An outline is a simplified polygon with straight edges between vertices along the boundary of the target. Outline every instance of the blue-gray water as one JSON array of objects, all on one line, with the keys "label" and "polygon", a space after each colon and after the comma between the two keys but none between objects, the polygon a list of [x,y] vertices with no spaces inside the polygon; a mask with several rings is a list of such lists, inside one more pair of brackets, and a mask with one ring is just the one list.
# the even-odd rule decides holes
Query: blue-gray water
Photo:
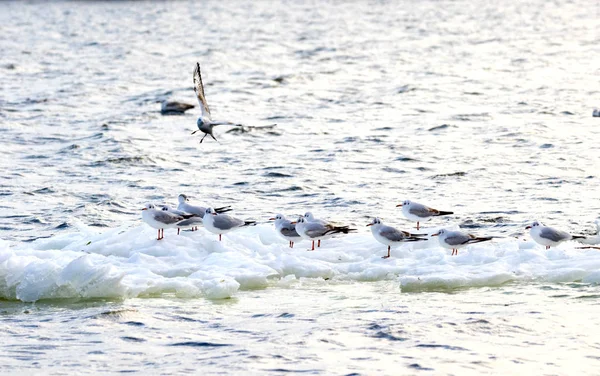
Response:
[{"label": "blue-gray water", "polygon": [[[492,3],[481,1],[426,1],[341,3],[97,2],[0,2],[0,240],[0,299],[2,372],[82,373],[127,371],[177,373],[279,373],[290,371],[325,374],[470,373],[593,373],[598,365],[597,314],[600,256],[566,245],[547,252],[530,243],[523,226],[535,219],[575,233],[591,233],[600,211],[598,196],[600,123],[590,115],[600,104],[599,75],[600,7],[592,1],[535,1]],[[155,246],[154,232],[140,224],[140,209],[147,202],[175,204],[177,193],[187,193],[195,202],[233,206],[237,216],[265,221],[276,213],[297,214],[307,211],[356,226],[360,234],[327,244],[322,251],[307,256],[305,243],[291,251],[279,243],[266,223],[218,245],[206,231],[178,237],[167,229],[165,241]],[[384,250],[363,227],[375,214],[406,230],[413,224],[401,218],[397,203],[410,198],[457,214],[435,222],[502,237],[491,245],[464,251],[454,259],[433,245],[418,251],[400,250],[387,263],[379,258]],[[192,87],[194,62],[201,62],[206,94],[214,118],[258,126],[276,123],[276,127],[239,132],[225,125],[214,130],[219,143],[193,136],[198,108],[182,116],[161,116],[159,101],[176,98],[196,105]],[[225,293],[233,297],[222,301],[204,298]]]}]

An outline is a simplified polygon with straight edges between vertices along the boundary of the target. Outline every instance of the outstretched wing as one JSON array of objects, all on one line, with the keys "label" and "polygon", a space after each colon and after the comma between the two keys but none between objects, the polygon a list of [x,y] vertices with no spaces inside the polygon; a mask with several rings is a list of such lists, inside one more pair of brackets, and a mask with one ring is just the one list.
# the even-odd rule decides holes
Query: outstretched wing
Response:
[{"label": "outstretched wing", "polygon": [[199,102],[203,117],[210,117],[210,110],[207,103],[204,91],[203,84],[201,76],[201,72],[199,63],[197,63],[194,73],[193,77],[194,83],[194,90],[196,94],[197,98]]}]

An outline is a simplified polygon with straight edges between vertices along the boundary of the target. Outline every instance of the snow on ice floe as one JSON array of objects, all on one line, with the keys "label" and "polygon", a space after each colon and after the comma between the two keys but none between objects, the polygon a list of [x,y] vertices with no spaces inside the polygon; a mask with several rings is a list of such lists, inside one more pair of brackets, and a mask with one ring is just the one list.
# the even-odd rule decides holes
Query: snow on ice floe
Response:
[{"label": "snow on ice floe", "polygon": [[[499,285],[510,281],[572,282],[600,283],[600,251],[592,249],[576,249],[578,243],[568,242],[547,251],[530,240],[507,238],[474,245],[460,251],[457,257],[438,246],[437,239],[402,246],[392,250],[392,259],[381,259],[387,250],[367,232],[348,235],[324,241],[322,247],[313,252],[307,252],[309,242],[298,242],[292,250],[286,241],[278,237],[271,225],[261,225],[225,235],[222,242],[203,229],[193,232],[186,231],[177,237],[175,230],[166,230],[164,240],[157,241],[155,230],[144,225],[117,228],[101,233],[80,224],[78,233],[59,235],[29,243],[12,243],[0,240],[0,298],[27,301],[67,298],[122,298],[159,296],[168,293],[182,297],[229,298],[241,289],[285,288],[302,281],[318,280],[324,282],[396,280],[402,291],[418,291]],[[438,228],[430,228],[429,234]]]}]

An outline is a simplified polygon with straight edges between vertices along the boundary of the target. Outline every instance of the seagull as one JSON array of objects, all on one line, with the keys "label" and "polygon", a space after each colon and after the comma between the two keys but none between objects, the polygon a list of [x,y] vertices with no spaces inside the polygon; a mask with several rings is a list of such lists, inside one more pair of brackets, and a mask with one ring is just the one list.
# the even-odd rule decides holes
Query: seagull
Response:
[{"label": "seagull", "polygon": [[575,236],[563,231],[555,229],[551,227],[545,226],[536,221],[530,225],[525,228],[530,230],[530,236],[539,244],[545,246],[547,250],[552,246],[556,246],[565,241],[576,239],[584,239],[586,236]]},{"label": "seagull", "polygon": [[142,218],[145,223],[154,228],[158,230],[157,240],[160,240],[164,238],[164,228],[171,228],[176,227],[177,223],[191,217],[193,215],[177,215],[163,210],[159,210],[152,204],[147,204],[142,210]]},{"label": "seagull", "polygon": [[192,132],[192,135],[199,131],[203,132],[204,135],[200,141],[201,144],[205,137],[209,134],[215,141],[219,141],[213,136],[213,127],[217,125],[229,125],[242,126],[242,124],[236,124],[228,122],[212,122],[210,110],[206,100],[201,75],[200,64],[197,61],[193,76],[194,86],[194,90],[200,105],[202,115],[198,118],[197,122],[198,130]]},{"label": "seagull", "polygon": [[459,231],[450,231],[445,229],[441,229],[436,233],[430,236],[439,236],[439,243],[443,248],[452,249],[452,255],[458,255],[458,249],[462,248],[470,244],[482,242],[492,240],[492,237],[477,237],[471,234],[466,233]]},{"label": "seagull", "polygon": [[370,223],[365,226],[371,226],[371,232],[376,240],[381,243],[388,246],[388,251],[387,256],[381,257],[385,259],[390,257],[391,246],[394,245],[405,242],[422,241],[426,241],[426,238],[421,238],[418,236],[426,236],[426,234],[412,234],[408,232],[398,230],[390,226],[384,225],[379,218],[374,218],[371,223]]},{"label": "seagull", "polygon": [[[311,212],[306,212],[304,215],[306,222],[314,222],[323,225],[333,224],[326,221],[325,220],[317,219],[314,216]],[[319,238],[317,245],[317,247],[320,247],[321,243],[321,241]]]},{"label": "seagull", "polygon": [[[204,217],[207,208],[199,206],[195,206],[187,203],[189,201],[188,197],[184,194],[180,194],[178,197],[179,206],[178,204],[178,210],[188,213],[197,215],[201,219]],[[215,210],[218,214],[227,212],[232,210],[229,205],[225,207],[215,208]],[[200,221],[196,224],[202,224],[202,219]],[[197,230],[197,225],[195,229]]]},{"label": "seagull", "polygon": [[356,230],[350,228],[347,226],[335,226],[329,223],[325,224],[317,222],[308,222],[305,217],[301,216],[296,222],[290,222],[296,225],[296,232],[303,238],[312,241],[312,252],[315,248],[315,240],[319,240],[319,244],[321,239],[329,238],[333,235],[339,233],[347,234]]},{"label": "seagull", "polygon": [[600,110],[596,109],[593,110],[593,115],[591,116],[596,117],[600,117]]},{"label": "seagull", "polygon": [[417,222],[417,231],[420,228],[419,223],[421,221],[428,220],[435,216],[450,215],[455,213],[448,211],[442,211],[428,207],[422,204],[410,201],[411,200],[405,200],[402,204],[398,204],[397,207],[402,207],[402,212],[405,217],[410,220]]},{"label": "seagull", "polygon": [[274,217],[268,220],[274,220],[275,227],[278,234],[289,242],[289,247],[293,248],[295,242],[299,241],[302,239],[296,230],[296,225],[290,221],[286,219],[284,215],[278,214]]},{"label": "seagull", "polygon": [[219,214],[212,208],[207,208],[203,220],[204,227],[209,231],[215,234],[219,234],[219,241],[222,241],[221,235],[236,229],[239,228],[256,224],[256,221],[246,221],[224,214]]},{"label": "seagull", "polygon": [[175,209],[173,209],[167,205],[163,205],[162,210],[170,213],[176,215],[189,217],[178,223],[177,224],[177,233],[179,236],[181,228],[191,228],[192,231],[194,231],[194,226],[197,231],[197,225],[202,223],[202,217],[198,216],[198,215]]}]

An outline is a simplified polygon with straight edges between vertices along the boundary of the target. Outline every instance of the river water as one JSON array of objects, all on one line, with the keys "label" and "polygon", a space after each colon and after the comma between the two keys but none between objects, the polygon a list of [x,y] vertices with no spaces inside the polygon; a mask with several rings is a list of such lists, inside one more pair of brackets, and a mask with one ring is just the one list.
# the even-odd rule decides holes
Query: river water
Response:
[{"label": "river water", "polygon": [[[599,107],[600,7],[582,0],[549,2],[535,0],[497,4],[483,1],[427,1],[338,3],[104,2],[0,2],[0,169],[0,316],[2,371],[6,373],[92,373],[96,372],[205,373],[420,374],[492,373],[593,374],[598,365],[600,253],[568,242],[547,251],[532,242],[523,227],[535,220],[578,234],[593,234],[599,212],[600,127],[591,110]],[[498,237],[452,256],[435,242],[395,248],[390,259],[382,260],[385,250],[364,227],[374,215],[407,231],[415,225],[402,218],[396,205],[407,198],[457,213],[425,224],[429,232],[441,226]],[[176,206],[178,193],[186,193],[194,203],[233,207],[235,216],[259,221],[257,226],[225,235],[223,243],[202,229],[197,232],[166,230],[162,241],[140,220],[140,210],[146,202]],[[357,233],[326,241],[318,252],[306,252],[306,241],[289,250],[267,219],[280,212],[292,217],[306,211],[358,228]],[[161,116],[160,101],[179,100],[195,104],[191,75],[197,60],[202,66],[206,94],[214,119],[246,124],[246,128],[215,127],[217,141],[192,136],[199,110],[195,108],[180,116]]]}]

